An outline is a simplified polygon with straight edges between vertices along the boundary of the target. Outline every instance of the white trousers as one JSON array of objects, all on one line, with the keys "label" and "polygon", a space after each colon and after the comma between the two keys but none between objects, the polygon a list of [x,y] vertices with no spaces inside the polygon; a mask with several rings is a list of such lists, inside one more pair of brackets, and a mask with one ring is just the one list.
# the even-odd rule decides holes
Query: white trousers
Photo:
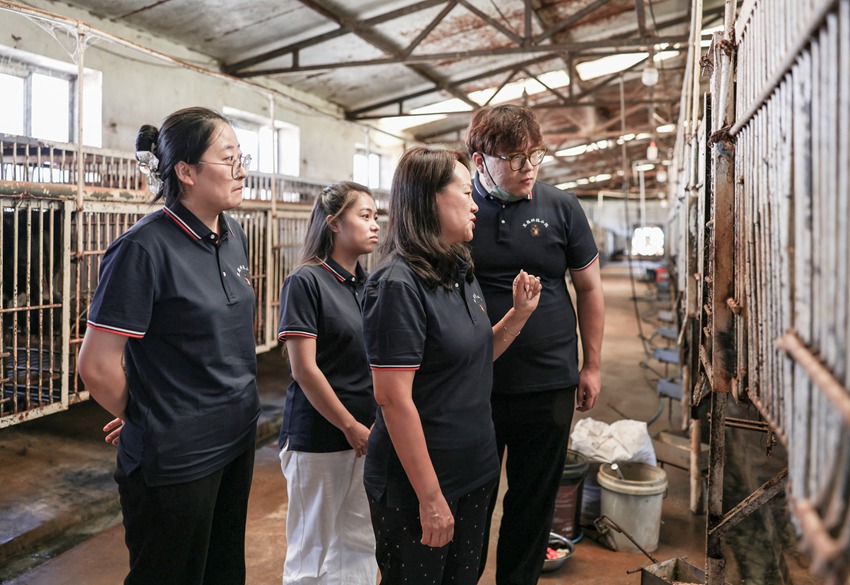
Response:
[{"label": "white trousers", "polygon": [[283,585],[376,585],[377,565],[375,555],[375,538],[371,522],[370,511],[363,483],[364,457],[356,458],[353,450],[328,453],[313,453],[288,451],[285,447],[280,453],[282,471],[286,479],[288,502],[286,529],[287,548],[283,572]]}]

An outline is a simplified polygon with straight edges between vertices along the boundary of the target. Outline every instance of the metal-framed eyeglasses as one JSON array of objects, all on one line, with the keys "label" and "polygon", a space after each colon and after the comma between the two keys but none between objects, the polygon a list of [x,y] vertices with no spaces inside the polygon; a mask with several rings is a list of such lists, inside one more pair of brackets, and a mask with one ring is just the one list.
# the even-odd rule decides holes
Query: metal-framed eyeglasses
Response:
[{"label": "metal-framed eyeglasses", "polygon": [[242,170],[243,170],[247,173],[250,167],[252,160],[252,156],[250,155],[241,155],[237,157],[233,157],[233,162],[198,161],[197,165],[202,163],[227,166],[231,166],[231,175],[233,179],[238,179]]},{"label": "metal-framed eyeglasses", "polygon": [[508,155],[491,155],[502,160],[508,161],[512,171],[518,171],[522,169],[527,161],[534,167],[539,166],[542,162],[548,150],[546,147],[541,147],[528,152],[521,152]]}]

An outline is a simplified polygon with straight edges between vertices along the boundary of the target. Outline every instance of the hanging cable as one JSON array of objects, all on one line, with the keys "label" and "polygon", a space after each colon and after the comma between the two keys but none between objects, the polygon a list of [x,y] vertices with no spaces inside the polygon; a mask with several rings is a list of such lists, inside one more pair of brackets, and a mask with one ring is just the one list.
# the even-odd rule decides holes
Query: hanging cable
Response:
[{"label": "hanging cable", "polygon": [[[634,265],[632,255],[631,242],[627,242],[628,249],[627,260],[629,271],[629,277],[632,293],[631,297],[640,339],[644,350],[646,361],[650,358],[647,338],[644,334],[640,312],[637,301],[638,297],[637,295],[634,277]],[[623,170],[623,190],[624,214],[626,226],[630,237],[631,235],[631,223],[629,211],[629,173],[627,148],[624,140],[621,147]],[[620,97],[621,131],[622,135],[626,135],[625,101],[624,78],[622,73],[620,76]]]},{"label": "hanging cable", "polygon": [[[640,340],[644,351],[645,361],[641,363],[641,368],[648,386],[653,390],[658,402],[658,408],[646,423],[648,427],[657,420],[663,410],[663,403],[647,373],[647,367],[643,367],[650,359],[649,345],[643,329],[634,276],[634,268],[630,242],[628,248],[627,260],[631,293],[631,297]],[[628,156],[626,142],[622,142],[621,148],[623,180],[623,200],[625,221],[628,231],[631,225],[629,210],[629,201]],[[621,124],[621,134],[626,135],[625,101],[624,78],[622,73],[620,79],[620,102]]]}]

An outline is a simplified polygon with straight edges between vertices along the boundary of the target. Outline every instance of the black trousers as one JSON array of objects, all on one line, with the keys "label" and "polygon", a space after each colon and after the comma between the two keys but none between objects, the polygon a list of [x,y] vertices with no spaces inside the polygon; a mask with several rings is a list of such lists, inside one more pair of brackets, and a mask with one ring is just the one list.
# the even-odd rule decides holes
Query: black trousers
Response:
[{"label": "black trousers", "polygon": [[[502,462],[507,451],[506,475],[507,488],[503,501],[503,511],[498,539],[496,562],[496,585],[535,585],[539,578],[546,552],[556,497],[568,447],[569,433],[574,410],[576,387],[564,389],[516,395],[492,394],[491,403],[499,456]],[[498,487],[493,493],[489,506],[486,529],[489,536],[492,515],[497,503]],[[485,539],[479,574],[483,574],[490,537]]]},{"label": "black trousers", "polygon": [[125,585],[245,585],[245,534],[248,499],[253,471],[255,450],[253,446],[223,468],[206,477],[186,483],[154,487],[147,486],[139,468],[127,477],[119,465],[114,477],[118,484],[125,531],[125,542],[130,554],[130,570],[124,581]]},{"label": "black trousers", "polygon": [[387,507],[385,502],[368,497],[370,506],[373,527],[376,537],[376,557],[381,576],[381,585],[473,585],[477,583],[480,557],[485,538],[484,528],[489,502],[497,481],[493,480],[464,496],[447,502],[455,519],[453,540],[443,547],[435,548],[421,544],[422,532],[418,506],[398,508]]}]

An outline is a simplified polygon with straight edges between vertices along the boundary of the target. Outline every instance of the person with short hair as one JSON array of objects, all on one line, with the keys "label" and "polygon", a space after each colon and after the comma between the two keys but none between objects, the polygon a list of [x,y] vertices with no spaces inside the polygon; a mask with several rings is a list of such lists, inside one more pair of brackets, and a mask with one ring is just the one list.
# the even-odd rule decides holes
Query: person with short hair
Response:
[{"label": "person with short hair", "polygon": [[[496,555],[496,585],[536,585],[544,561],[557,491],[565,461],[574,406],[581,412],[593,408],[601,391],[600,365],[604,318],[604,303],[597,249],[592,231],[575,195],[536,180],[546,152],[538,122],[529,108],[515,105],[486,106],[475,112],[466,131],[466,146],[476,167],[473,198],[479,208],[475,239],[470,243],[476,273],[493,323],[511,303],[511,276],[520,266],[540,276],[543,289],[537,311],[530,317],[514,343],[495,364],[491,402],[500,462],[507,452],[506,475],[507,482]],[[577,318],[567,287],[567,273],[574,284],[578,312]],[[577,323],[583,351],[583,363],[579,369]],[[497,503],[494,490],[487,526]],[[483,573],[487,555],[487,541],[479,572]]]},{"label": "person with short hair", "polygon": [[119,434],[116,476],[131,567],[124,584],[193,585],[236,585],[245,583],[245,530],[254,459],[256,425],[261,408],[256,383],[254,327],[255,299],[249,267],[247,239],[240,225],[224,211],[239,206],[250,157],[242,155],[236,135],[227,119],[210,109],[195,107],[173,112],[158,127],[142,125],[136,140],[136,156],[157,200],[164,199],[164,207],[145,216],[113,242],[103,256],[98,284],[89,310],[85,337],[78,356],[78,371],[92,397],[118,420],[112,436]]},{"label": "person with short hair", "polygon": [[495,325],[489,323],[486,304],[466,245],[473,237],[477,206],[471,198],[472,186],[468,158],[463,152],[417,147],[402,154],[392,182],[384,257],[367,282],[364,301],[363,329],[379,412],[368,443],[364,478],[376,539],[376,555],[383,584],[430,585],[434,583],[476,584],[487,508],[499,471],[489,398],[492,382],[493,361],[511,344],[539,302],[539,281],[521,269],[512,281],[512,305]]},{"label": "person with short hair", "polygon": [[284,416],[279,439],[281,466],[286,480],[288,503],[286,526],[287,549],[283,572],[283,585],[375,585],[376,579],[375,543],[363,481],[364,457],[376,410],[371,375],[363,342],[361,306],[366,274],[359,262],[360,256],[373,252],[378,243],[377,207],[368,187],[346,180],[325,187],[315,200],[297,266],[286,278],[281,291],[279,334],[289,358],[292,381],[287,389]]}]

